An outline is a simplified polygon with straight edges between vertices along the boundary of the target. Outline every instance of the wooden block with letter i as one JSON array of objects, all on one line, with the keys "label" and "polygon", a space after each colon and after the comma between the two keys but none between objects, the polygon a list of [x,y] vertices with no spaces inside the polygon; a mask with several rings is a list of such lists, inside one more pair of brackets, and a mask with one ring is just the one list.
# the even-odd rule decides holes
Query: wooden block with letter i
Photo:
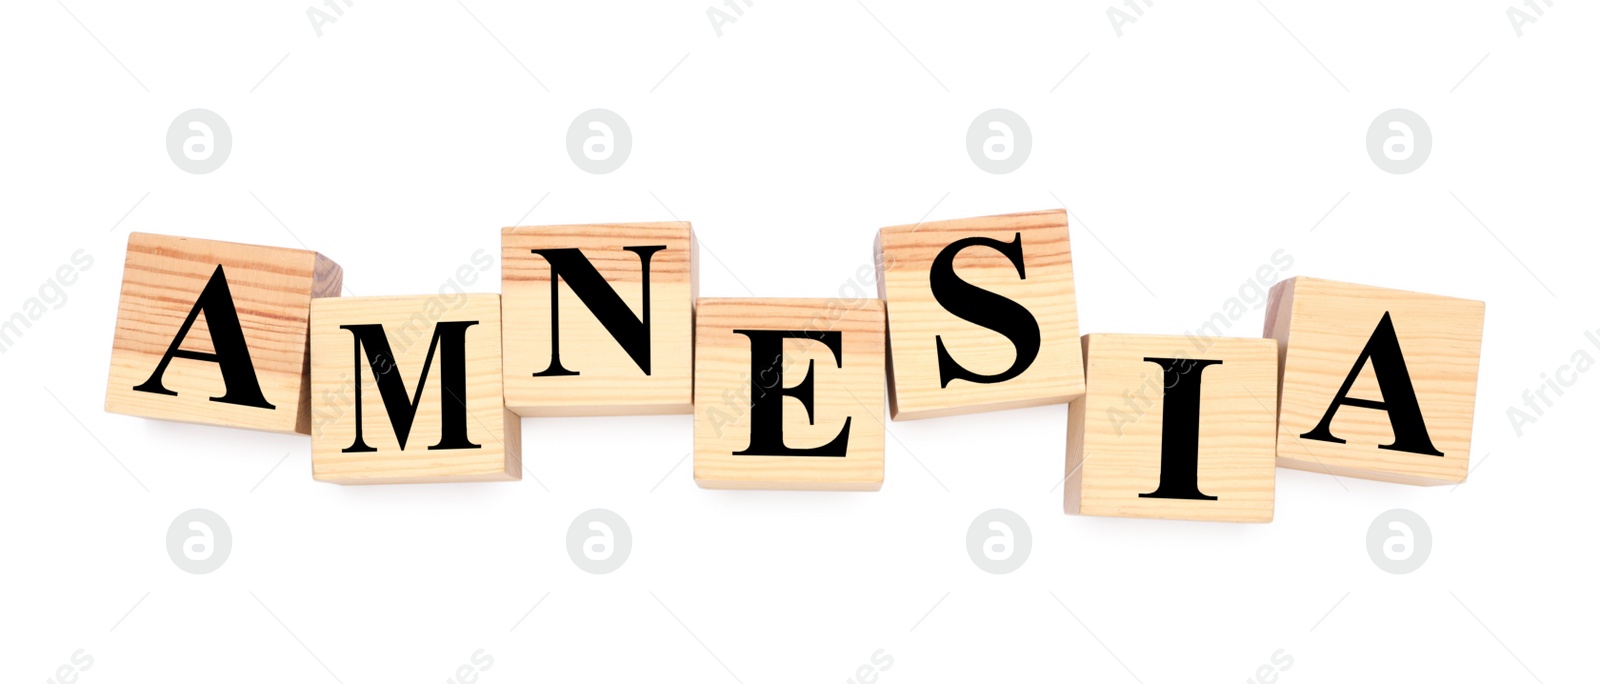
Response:
[{"label": "wooden block with letter i", "polygon": [[1069,514],[1239,522],[1270,522],[1274,511],[1277,345],[1273,339],[1217,338],[1198,351],[1190,338],[1175,336],[1096,334],[1083,336],[1087,393],[1070,404],[1065,507]]},{"label": "wooden block with letter i", "polygon": [[884,415],[885,325],[882,303],[876,299],[702,299],[697,305],[695,386],[694,479],[703,488],[827,490],[879,490],[884,470]]},{"label": "wooden block with letter i", "polygon": [[890,408],[894,419],[914,419],[1066,402],[1084,393],[1084,383],[1066,211],[1056,210],[896,226],[881,229],[877,241],[878,287],[887,307],[890,348]]},{"label": "wooden block with letter i", "polygon": [[515,227],[502,229],[502,260],[506,401],[511,410],[523,416],[550,416],[686,413],[692,411],[692,335],[694,299],[696,295],[696,245],[688,222],[640,223]]},{"label": "wooden block with letter i", "polygon": [[343,484],[367,484],[517,480],[521,478],[520,419],[505,408],[502,393],[500,295],[455,293],[426,296],[340,298],[316,301],[312,310],[312,462],[314,479]]},{"label": "wooden block with letter i", "polygon": [[1274,286],[1270,295],[1265,334],[1281,342],[1281,401],[1277,454],[1279,466],[1338,475],[1418,485],[1461,483],[1467,475],[1485,304],[1475,301],[1296,276]]},{"label": "wooden block with letter i", "polygon": [[106,411],[153,418],[290,433],[310,431],[307,340],[312,300],[338,296],[343,279],[339,265],[312,251],[140,233],[129,235],[106,396]]}]

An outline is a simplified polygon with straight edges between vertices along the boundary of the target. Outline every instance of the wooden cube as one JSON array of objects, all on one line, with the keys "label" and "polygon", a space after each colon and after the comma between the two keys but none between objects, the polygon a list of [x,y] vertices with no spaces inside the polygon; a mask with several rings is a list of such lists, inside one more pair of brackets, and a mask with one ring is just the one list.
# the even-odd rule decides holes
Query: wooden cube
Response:
[{"label": "wooden cube", "polygon": [[1070,404],[1066,489],[1066,512],[1090,515],[1242,522],[1270,522],[1274,510],[1277,346],[1273,339],[1216,338],[1198,350],[1192,339],[1179,336],[1096,334],[1082,337],[1087,393]]},{"label": "wooden cube", "polygon": [[520,418],[505,408],[502,393],[500,295],[459,293],[448,295],[323,299],[313,303],[311,332],[312,438],[313,478],[343,484],[369,484],[517,480],[521,478]]},{"label": "wooden cube", "polygon": [[1296,276],[1272,287],[1264,334],[1281,342],[1281,398],[1277,457],[1279,466],[1345,476],[1419,485],[1455,484],[1467,476],[1485,304],[1481,302]]},{"label": "wooden cube", "polygon": [[826,490],[878,490],[882,485],[884,466],[885,318],[880,299],[701,299],[697,306],[695,388],[694,479],[703,488]]},{"label": "wooden cube", "polygon": [[316,252],[134,232],[129,237],[114,337],[105,406],[109,412],[195,423],[305,434],[310,428],[307,337],[311,305],[314,298],[338,296],[343,273],[337,264]]},{"label": "wooden cube", "polygon": [[876,246],[880,297],[886,301],[890,334],[890,408],[893,419],[914,419],[1066,402],[1083,394],[1084,382],[1066,212],[1055,210],[888,227],[880,230]]},{"label": "wooden cube", "polygon": [[692,412],[692,335],[694,299],[697,293],[696,244],[688,222],[513,227],[502,230],[502,261],[506,400],[510,409],[524,416],[600,415],[686,413]]}]

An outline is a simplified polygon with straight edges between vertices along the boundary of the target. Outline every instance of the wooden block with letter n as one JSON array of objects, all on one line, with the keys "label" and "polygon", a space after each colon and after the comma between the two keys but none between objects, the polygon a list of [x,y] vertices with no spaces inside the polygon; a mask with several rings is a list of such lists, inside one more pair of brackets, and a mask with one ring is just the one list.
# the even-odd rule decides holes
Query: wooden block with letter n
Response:
[{"label": "wooden block with letter n", "polygon": [[1276,284],[1270,292],[1265,334],[1281,342],[1281,402],[1277,453],[1279,466],[1338,475],[1420,485],[1461,483],[1467,475],[1485,304],[1481,302],[1297,276]]},{"label": "wooden block with letter n", "polygon": [[506,401],[511,410],[524,416],[690,413],[692,409],[692,335],[694,299],[696,295],[696,247],[689,223],[644,223],[514,227],[502,229],[502,260]]},{"label": "wooden block with letter n", "polygon": [[456,293],[452,295],[343,298],[317,301],[312,308],[312,462],[314,479],[343,484],[367,484],[517,480],[521,478],[520,419],[505,408],[502,393],[500,295]]},{"label": "wooden block with letter n", "polygon": [[1084,382],[1066,211],[1055,210],[888,227],[879,231],[876,245],[880,295],[886,302],[890,343],[890,408],[894,419],[914,419],[1066,402],[1084,393]]},{"label": "wooden block with letter n", "polygon": [[882,302],[876,299],[703,299],[698,302],[696,328],[694,479],[703,488],[827,490],[879,490],[884,470],[884,414],[885,326]]},{"label": "wooden block with letter n", "polygon": [[134,232],[129,236],[106,395],[106,411],[153,418],[291,433],[307,433],[310,427],[307,336],[312,300],[339,295],[343,276],[339,266],[316,252]]},{"label": "wooden block with letter n", "polygon": [[1242,522],[1270,522],[1274,511],[1276,415],[1276,341],[1256,338],[1215,338],[1198,351],[1190,338],[1176,336],[1096,334],[1083,336],[1087,393],[1070,404],[1066,489],[1066,512],[1090,515]]}]

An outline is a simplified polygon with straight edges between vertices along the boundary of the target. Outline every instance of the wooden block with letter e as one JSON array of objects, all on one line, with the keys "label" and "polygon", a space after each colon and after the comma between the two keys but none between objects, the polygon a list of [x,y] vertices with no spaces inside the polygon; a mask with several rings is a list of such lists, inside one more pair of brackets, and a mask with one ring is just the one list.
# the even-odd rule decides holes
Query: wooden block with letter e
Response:
[{"label": "wooden block with letter e", "polygon": [[1082,337],[1087,393],[1070,404],[1066,489],[1066,511],[1090,515],[1242,522],[1270,522],[1274,511],[1276,415],[1276,341],[1256,338],[1215,338],[1200,352],[1189,338],[1178,336],[1095,334]]},{"label": "wooden block with letter e", "polygon": [[704,488],[830,490],[879,490],[884,470],[884,416],[885,324],[882,303],[876,299],[703,299],[698,302],[696,325],[694,479]]},{"label": "wooden block with letter e", "polygon": [[696,247],[689,223],[642,223],[513,227],[502,230],[502,260],[506,401],[511,410],[525,416],[689,413],[692,409],[692,335],[694,299],[696,295]]},{"label": "wooden block with letter e", "polygon": [[1057,210],[905,225],[881,229],[876,243],[879,291],[886,304],[890,343],[890,408],[894,419],[914,419],[1066,402],[1084,393],[1084,384],[1071,255],[1066,212]]},{"label": "wooden block with letter e", "polygon": [[520,419],[505,408],[502,393],[500,295],[455,293],[429,296],[367,297],[318,300],[312,308],[312,462],[314,479],[343,484],[492,481],[521,479]]},{"label": "wooden block with letter e", "polygon": [[105,403],[108,412],[179,421],[292,433],[307,433],[310,427],[307,341],[311,304],[317,298],[338,296],[343,276],[339,266],[316,252],[134,232],[129,235]]},{"label": "wooden block with letter e", "polygon": [[1270,294],[1265,333],[1281,342],[1280,423],[1277,450],[1279,466],[1338,475],[1418,485],[1455,484],[1467,477],[1485,303],[1481,302],[1297,276],[1275,285]]}]

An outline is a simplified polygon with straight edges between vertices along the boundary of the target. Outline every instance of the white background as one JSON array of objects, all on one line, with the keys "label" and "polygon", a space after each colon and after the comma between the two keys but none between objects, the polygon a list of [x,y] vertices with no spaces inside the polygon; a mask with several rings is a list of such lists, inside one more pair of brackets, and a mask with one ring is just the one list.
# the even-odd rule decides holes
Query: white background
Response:
[{"label": "white background", "polygon": [[[894,660],[877,681],[1247,681],[1281,648],[1294,660],[1278,681],[1570,681],[1591,670],[1596,460],[1591,434],[1600,382],[1584,374],[1518,436],[1505,412],[1580,350],[1600,358],[1582,332],[1600,327],[1595,312],[1596,7],[1561,1],[1516,33],[1501,2],[1159,3],[1116,34],[1103,3],[759,2],[716,34],[703,3],[359,2],[316,34],[303,3],[19,1],[0,25],[3,182],[0,317],[19,311],[78,249],[94,263],[0,358],[5,465],[0,491],[6,581],[0,588],[0,667],[6,680],[46,681],[81,648],[95,660],[77,681],[445,682],[481,648],[495,660],[477,681],[847,681],[881,648]],[[480,249],[497,257],[503,225],[682,218],[701,238],[702,296],[834,296],[866,264],[879,226],[1062,206],[1070,206],[1082,331],[1184,333],[1216,313],[1279,248],[1294,257],[1289,272],[1487,301],[1471,478],[1459,487],[1420,488],[1280,470],[1275,522],[1241,525],[1068,517],[1061,512],[1066,406],[889,425],[886,485],[875,494],[700,491],[691,480],[691,416],[525,420],[525,478],[519,483],[346,488],[311,481],[308,438],[174,424],[103,413],[105,380],[127,233],[149,231],[319,250],[342,264],[349,295],[433,293]],[[566,526],[589,508],[614,509],[632,526],[633,554],[615,574],[587,575],[566,557]],[[599,106],[619,113],[633,131],[632,156],[610,175],[585,174],[566,155],[565,133],[576,114]],[[968,523],[991,507],[1015,510],[1032,528],[1032,557],[1009,576],[980,572],[964,549]],[[1017,111],[1032,128],[1032,154],[1017,172],[991,176],[968,159],[964,136],[975,115],[996,107]],[[1364,546],[1368,524],[1393,507],[1417,511],[1433,530],[1433,556],[1409,576],[1379,571]],[[186,575],[166,555],[167,525],[190,508],[215,510],[232,528],[233,554],[216,573]],[[215,110],[232,128],[233,153],[213,174],[185,174],[166,155],[165,131],[181,111]],[[1432,128],[1433,153],[1417,172],[1392,176],[1367,157],[1365,131],[1381,111],[1412,109]],[[1229,333],[1259,335],[1258,304]],[[498,263],[468,290],[497,291]]]}]

